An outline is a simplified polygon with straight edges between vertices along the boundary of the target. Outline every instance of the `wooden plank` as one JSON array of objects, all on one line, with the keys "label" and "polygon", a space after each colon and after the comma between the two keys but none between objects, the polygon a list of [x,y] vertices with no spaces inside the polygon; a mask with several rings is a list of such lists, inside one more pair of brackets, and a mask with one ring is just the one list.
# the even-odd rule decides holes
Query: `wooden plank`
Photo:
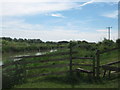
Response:
[{"label": "wooden plank", "polygon": [[[49,54],[45,55],[47,54],[43,55],[38,55],[28,56],[24,56],[14,57],[14,59],[19,58],[28,58],[41,57],[53,56],[60,55],[65,55],[70,53],[68,52],[58,52],[60,53]],[[74,53],[78,53],[76,52],[71,52]]]},{"label": "wooden plank", "polygon": [[74,57],[71,59],[95,59],[92,57]]},{"label": "wooden plank", "polygon": [[120,49],[118,48],[114,48],[112,49],[107,50],[103,51],[100,51],[100,55],[101,54],[112,51]]},{"label": "wooden plank", "polygon": [[58,59],[55,59],[57,58],[53,59],[43,60],[37,60],[27,61],[22,61],[17,63],[21,64],[25,64],[38,63],[43,63],[56,61],[60,61],[69,60],[69,58],[68,57],[64,58],[60,59],[62,58]]},{"label": "wooden plank", "polygon": [[94,66],[91,64],[80,64],[74,63],[71,65],[78,66]]},{"label": "wooden plank", "polygon": [[113,61],[115,62],[106,63],[108,64],[101,65],[101,68],[103,66],[116,64],[120,63],[120,61]]},{"label": "wooden plank", "polygon": [[48,65],[42,66],[30,67],[26,67],[27,70],[34,69],[47,68],[51,68],[60,67],[69,66],[69,64],[58,64],[54,65]]},{"label": "wooden plank", "polygon": [[39,74],[28,76],[26,76],[30,78],[35,77],[43,76],[52,75],[61,75],[67,72],[70,72],[68,71],[62,71],[58,72],[46,73]]},{"label": "wooden plank", "polygon": [[82,69],[84,68],[77,68],[76,71],[80,72],[89,73],[93,73],[93,71]]}]

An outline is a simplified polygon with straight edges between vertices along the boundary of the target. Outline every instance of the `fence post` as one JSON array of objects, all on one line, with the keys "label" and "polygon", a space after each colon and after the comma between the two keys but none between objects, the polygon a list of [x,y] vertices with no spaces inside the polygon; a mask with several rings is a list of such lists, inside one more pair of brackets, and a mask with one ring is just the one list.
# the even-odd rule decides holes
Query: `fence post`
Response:
[{"label": "fence post", "polygon": [[15,80],[14,79],[16,85],[17,84],[19,83],[19,69],[17,61],[15,61],[15,72],[14,76]]},{"label": "fence post", "polygon": [[95,57],[93,57],[93,77],[95,77]]},{"label": "fence post", "polygon": [[69,70],[70,68],[70,74],[72,74],[72,41],[70,41],[70,65]]},{"label": "fence post", "polygon": [[96,71],[96,75],[98,79],[100,77],[99,73],[100,75],[100,55],[99,50],[97,50],[96,55],[96,65],[97,63]]}]

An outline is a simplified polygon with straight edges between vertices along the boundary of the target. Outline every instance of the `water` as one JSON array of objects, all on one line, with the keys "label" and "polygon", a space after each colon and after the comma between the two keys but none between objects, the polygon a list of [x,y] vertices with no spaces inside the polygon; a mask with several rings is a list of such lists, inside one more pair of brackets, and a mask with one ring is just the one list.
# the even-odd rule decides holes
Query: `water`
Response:
[{"label": "water", "polygon": [[[13,53],[6,53],[2,55],[2,60],[1,62],[0,60],[0,67],[3,63],[2,61],[6,60],[12,60],[10,59],[14,57],[25,56],[38,55],[43,55],[49,52],[54,52],[58,50],[55,49],[53,50],[49,50],[43,51],[31,52],[27,52]],[[21,60],[21,58],[17,59],[14,59],[14,61]]]}]

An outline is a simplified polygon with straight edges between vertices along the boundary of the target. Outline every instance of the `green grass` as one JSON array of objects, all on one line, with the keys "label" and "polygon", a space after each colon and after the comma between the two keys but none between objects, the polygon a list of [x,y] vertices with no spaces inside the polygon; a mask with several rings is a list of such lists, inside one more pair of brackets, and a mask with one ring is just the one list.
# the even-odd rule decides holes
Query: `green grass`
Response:
[{"label": "green grass", "polygon": [[36,78],[28,79],[27,83],[21,84],[22,85],[17,85],[13,88],[118,88],[118,79],[108,80],[104,79],[99,81],[93,81],[95,80],[88,81],[88,79],[82,77],[81,79],[81,77],[77,78],[77,82],[76,79],[74,82],[73,80],[71,84],[69,79],[68,81],[68,78],[63,75],[64,76],[61,76],[57,75],[59,76],[52,75],[54,76],[49,76]]},{"label": "green grass", "polygon": [[[80,74],[80,76],[76,76],[76,74],[72,77],[73,79],[71,82],[71,78],[68,78],[70,77],[65,75],[67,74],[61,75],[53,75],[38,77],[32,78],[28,78],[26,82],[27,83],[24,83],[20,85],[17,85],[13,88],[117,88],[118,86],[118,78],[114,79],[110,79],[106,77],[104,78],[99,79],[101,80],[94,80],[94,78],[88,78],[87,74],[82,74],[84,73]],[[31,70],[28,72],[30,75],[44,73],[53,72],[57,72],[67,70],[69,70],[69,67],[64,67],[62,68],[51,68],[39,69],[35,69]],[[106,53],[101,56],[100,61],[101,59],[101,64],[105,64],[109,62],[116,61],[117,59],[117,51],[113,51],[115,52]],[[64,60],[66,61],[57,61],[45,63],[39,63],[29,64],[27,65],[28,67],[35,66],[33,67],[38,66],[49,65],[54,63],[55,64],[64,64],[69,63],[69,60]],[[90,54],[95,54],[94,50],[93,52],[91,51],[87,51],[83,49],[80,50],[78,50],[78,54],[77,54],[74,56],[84,57],[84,56],[89,57],[92,55]],[[60,58],[69,57],[66,55],[62,56],[48,57],[39,58],[36,58],[26,59],[26,61],[35,60],[33,61],[40,60],[44,60],[56,58]],[[75,60],[72,62],[77,63],[89,64],[91,63],[92,65],[92,60]],[[111,77],[113,78],[117,76],[116,74],[112,74]],[[91,67],[85,67],[81,66],[83,67],[81,68],[92,69]],[[75,66],[72,68],[76,68],[80,66]],[[57,52],[52,52],[54,53],[50,53],[53,54]],[[63,52],[59,50],[58,52]],[[69,50],[65,50],[63,51],[67,51]]]}]

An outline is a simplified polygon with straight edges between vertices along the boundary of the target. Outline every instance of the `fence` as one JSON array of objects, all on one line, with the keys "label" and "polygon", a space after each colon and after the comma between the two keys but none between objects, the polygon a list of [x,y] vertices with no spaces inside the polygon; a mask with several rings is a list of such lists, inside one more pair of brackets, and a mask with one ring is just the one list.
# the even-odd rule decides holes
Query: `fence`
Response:
[{"label": "fence", "polygon": [[[73,55],[77,53],[78,52],[73,51],[72,42],[70,42],[69,48],[68,46],[69,51],[65,52],[58,52],[57,54],[57,52],[53,54],[38,55],[34,56],[35,55],[31,56],[23,56],[13,58],[17,60],[16,61],[6,64],[2,65],[2,67],[3,69],[6,68],[8,69],[6,69],[2,71],[4,72],[2,73],[7,72],[15,71],[16,73],[20,73],[20,74],[24,73],[25,75],[26,78],[26,71],[29,70],[37,69],[48,68],[58,68],[65,67],[69,67],[69,69],[64,71],[57,72],[47,73],[35,74],[30,76],[28,75],[30,77],[44,76],[49,75],[58,74],[62,74],[66,72],[76,72],[76,69],[73,69],[73,66],[91,66],[92,68],[93,75],[95,76],[95,58],[91,57],[74,57]],[[47,65],[38,66],[32,67],[34,66],[29,67],[25,67],[28,65],[26,64],[41,63],[45,63],[52,62],[56,61],[54,62],[61,61],[68,61],[68,63],[67,64],[63,64]],[[36,58],[52,57],[57,56],[65,56],[63,55],[68,55],[68,57],[60,58],[55,58],[43,60],[38,60],[34,61],[36,60],[25,61],[25,59]],[[93,64],[85,64],[73,63],[74,60],[78,60],[76,59],[88,59],[93,60]],[[9,68],[6,67],[10,67],[8,66],[12,66],[13,67]],[[19,60],[20,59],[22,60]]]},{"label": "fence", "polygon": [[[97,50],[96,55],[96,57],[73,57],[73,54],[75,54],[78,52],[74,52],[73,49],[72,42],[70,42],[69,51],[65,52],[60,52],[52,54],[39,55],[33,56],[27,56],[15,57],[15,59],[22,59],[20,60],[17,61],[17,60],[14,62],[2,65],[3,69],[8,67],[11,66],[12,66],[11,68],[3,70],[3,73],[6,72],[16,71],[14,72],[21,74],[17,76],[17,77],[21,77],[19,76],[24,74],[23,78],[26,78],[26,76],[33,77],[43,76],[57,74],[57,75],[62,74],[64,74],[66,72],[70,72],[70,73],[78,71],[87,73],[88,71],[89,70],[79,69],[81,68],[77,69],[73,69],[73,66],[91,66],[92,68],[92,72],[93,76],[99,78],[100,76],[100,68],[104,66],[100,66],[100,54],[101,54],[111,51],[116,50],[119,48],[115,48],[110,50],[105,51],[101,51]],[[42,74],[27,75],[26,72],[28,70],[38,69],[47,68],[60,68],[63,67],[69,67],[69,69],[64,71],[57,72],[41,73]],[[56,61],[54,62],[61,61],[68,61],[68,63],[67,64],[63,64],[47,65],[38,66],[32,67],[34,66],[30,67],[26,67],[28,63],[29,64],[38,63],[45,63],[52,62]],[[47,56],[52,57],[56,56],[58,55],[62,55],[60,56],[67,55],[68,55],[68,57],[51,59],[52,58],[45,60],[36,60],[38,61],[31,60],[25,61],[24,59],[36,58],[40,58],[49,57]],[[93,60],[92,64],[83,64],[73,63],[74,60],[78,60],[76,59],[84,59]]]}]

